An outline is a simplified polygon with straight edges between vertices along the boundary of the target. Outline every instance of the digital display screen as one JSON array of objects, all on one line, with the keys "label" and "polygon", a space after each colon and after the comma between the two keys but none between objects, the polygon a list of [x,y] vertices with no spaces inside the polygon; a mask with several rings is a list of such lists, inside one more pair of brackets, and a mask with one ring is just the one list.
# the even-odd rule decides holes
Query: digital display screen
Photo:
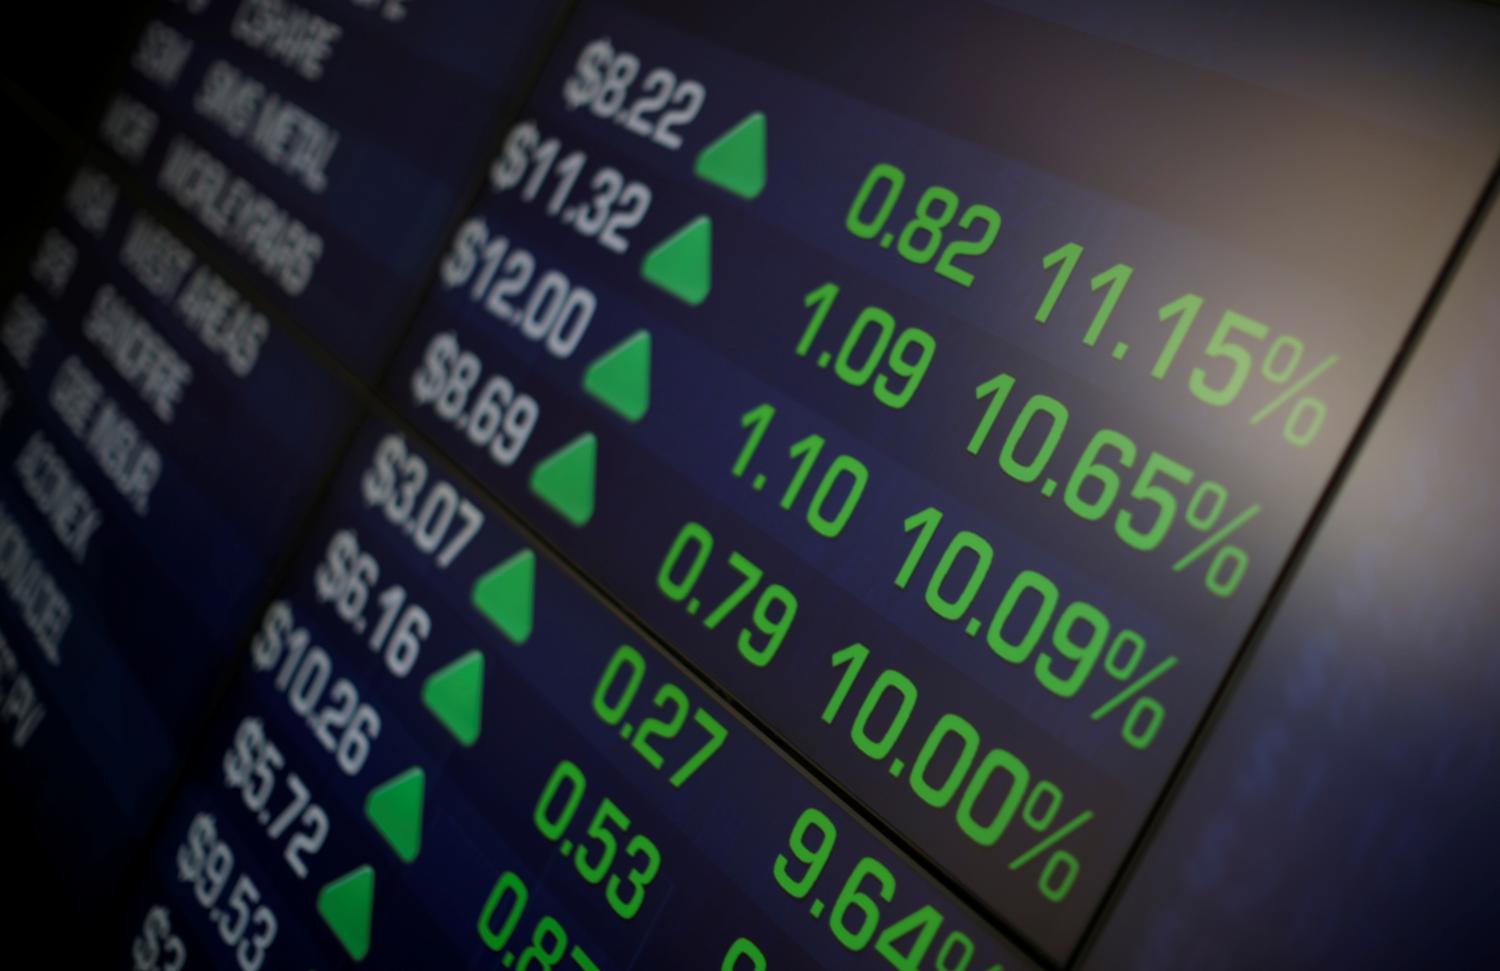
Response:
[{"label": "digital display screen", "polygon": [[[146,4],[88,132],[50,125],[80,159],[15,275],[0,327],[0,768],[38,920],[57,919],[59,895],[99,916],[101,933],[49,951],[150,971],[187,968],[974,969],[1492,965],[1485,865],[1500,861],[1478,807],[1493,804],[1496,667],[1487,649],[1492,392],[1498,230],[1488,212],[1500,155],[1500,10],[1482,5],[1232,3],[1188,15],[1171,3],[926,2],[704,4],[672,0],[177,0]],[[1442,942],[1397,929],[1418,913]]]}]

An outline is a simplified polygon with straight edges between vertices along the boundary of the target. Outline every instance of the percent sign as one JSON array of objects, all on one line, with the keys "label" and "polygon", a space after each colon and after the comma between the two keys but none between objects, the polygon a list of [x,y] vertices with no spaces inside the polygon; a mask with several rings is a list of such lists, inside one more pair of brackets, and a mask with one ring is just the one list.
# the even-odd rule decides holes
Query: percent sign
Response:
[{"label": "percent sign", "polygon": [[1327,416],[1327,405],[1320,399],[1304,393],[1338,362],[1338,355],[1332,355],[1299,377],[1296,373],[1304,354],[1303,341],[1284,334],[1274,340],[1261,364],[1261,374],[1273,386],[1285,386],[1275,397],[1252,416],[1250,424],[1257,425],[1286,408],[1282,428],[1283,439],[1298,447],[1307,447],[1316,438]]},{"label": "percent sign", "polygon": [[1008,863],[1008,869],[1013,872],[1021,870],[1051,850],[1037,879],[1037,887],[1044,897],[1055,904],[1067,898],[1079,875],[1082,865],[1071,851],[1055,847],[1094,818],[1092,811],[1085,811],[1055,830],[1048,832],[1060,813],[1063,794],[1055,784],[1044,780],[1037,783],[1027,796],[1021,808],[1022,819],[1028,828],[1044,837]]},{"label": "percent sign", "polygon": [[1123,630],[1111,645],[1104,661],[1105,670],[1112,678],[1126,684],[1121,690],[1090,714],[1091,720],[1100,721],[1135,697],[1121,727],[1121,737],[1135,749],[1144,750],[1155,740],[1165,716],[1165,708],[1156,698],[1148,696],[1135,698],[1145,689],[1174,668],[1179,660],[1174,656],[1166,657],[1143,675],[1136,677],[1144,658],[1146,645],[1144,638],[1133,631]]},{"label": "percent sign", "polygon": [[1211,534],[1174,563],[1173,572],[1182,572],[1212,551],[1213,555],[1204,574],[1204,586],[1218,597],[1227,598],[1236,592],[1249,565],[1249,555],[1241,546],[1227,545],[1226,540],[1256,517],[1262,509],[1258,504],[1251,505],[1226,524],[1220,525],[1228,498],[1227,489],[1217,482],[1205,481],[1194,491],[1183,516],[1194,530]]}]

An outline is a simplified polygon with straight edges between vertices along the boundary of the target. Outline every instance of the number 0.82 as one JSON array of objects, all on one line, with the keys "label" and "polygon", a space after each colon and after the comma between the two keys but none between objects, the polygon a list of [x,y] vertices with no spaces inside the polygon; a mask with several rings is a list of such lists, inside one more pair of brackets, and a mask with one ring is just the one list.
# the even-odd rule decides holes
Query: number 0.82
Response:
[{"label": "number 0.82", "polygon": [[[951,224],[961,205],[958,195],[943,186],[931,186],[925,190],[917,203],[913,217],[908,220],[896,238],[881,238],[882,248],[896,241],[896,250],[906,260],[917,265],[927,265],[942,250],[933,271],[965,288],[973,285],[974,273],[956,264],[960,257],[983,255],[991,247],[1000,229],[1001,218],[993,208],[980,204],[969,205],[958,219],[958,229],[965,230],[980,226],[977,238],[953,240],[944,245],[944,230]],[[869,240],[879,236],[890,218],[905,185],[905,173],[889,163],[877,163],[867,174],[846,215],[846,228],[858,238]],[[872,215],[869,210],[878,194],[880,202]]]}]

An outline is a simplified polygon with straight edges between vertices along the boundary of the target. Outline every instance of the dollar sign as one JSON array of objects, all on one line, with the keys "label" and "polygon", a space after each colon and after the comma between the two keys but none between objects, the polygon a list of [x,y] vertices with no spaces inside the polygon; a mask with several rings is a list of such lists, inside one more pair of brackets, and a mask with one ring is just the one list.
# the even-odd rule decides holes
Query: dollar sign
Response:
[{"label": "dollar sign", "polygon": [[199,813],[192,821],[185,842],[179,849],[176,860],[179,878],[185,882],[195,881],[204,865],[208,844],[214,840],[215,826],[212,817],[205,813]]},{"label": "dollar sign", "polygon": [[[449,332],[435,336],[427,348],[421,370],[413,377],[413,398],[420,404],[426,404],[436,399],[447,385],[449,367],[458,350],[456,339]],[[392,483],[394,488],[395,474],[393,461]]]},{"label": "dollar sign", "polygon": [[146,916],[141,933],[133,942],[132,955],[136,971],[155,971],[160,954],[159,941],[170,933],[170,925],[165,909],[160,905],[155,905]]},{"label": "dollar sign", "polygon": [[[149,954],[149,959],[146,964],[147,968],[155,969],[159,960],[161,951],[161,943],[168,941],[171,936],[170,918],[166,909],[161,905],[155,905],[148,914],[142,935]],[[141,969],[140,958],[137,955],[137,968]]]},{"label": "dollar sign", "polygon": [[223,766],[226,783],[230,788],[239,789],[246,780],[252,767],[256,763],[263,729],[257,720],[246,718],[240,725],[231,748],[225,755]]},{"label": "dollar sign", "polygon": [[269,607],[265,616],[261,630],[256,634],[252,642],[252,663],[258,670],[267,671],[274,667],[280,660],[284,645],[282,640],[293,629],[293,616],[289,606],[284,600],[278,600]]},{"label": "dollar sign", "polygon": [[190,882],[196,878],[196,874],[201,868],[202,862],[194,852],[196,848],[189,842],[185,842],[179,849],[176,860],[179,879],[185,882]]},{"label": "dollar sign", "polygon": [[134,940],[132,948],[132,956],[136,971],[151,971],[155,968],[159,952],[154,934],[149,933],[145,930]]},{"label": "dollar sign", "polygon": [[371,465],[361,480],[362,495],[367,505],[374,506],[382,504],[388,497],[394,483],[394,465],[391,455],[400,450],[399,439],[391,436],[382,440],[373,457]]},{"label": "dollar sign", "polygon": [[349,568],[347,544],[344,540],[347,534],[341,530],[330,542],[325,560],[315,572],[315,590],[319,599],[323,601],[332,600],[341,593],[346,584]]},{"label": "dollar sign", "polygon": [[244,720],[241,726],[239,744],[241,748],[247,770],[256,763],[260,761],[261,750],[265,747],[266,741],[263,724],[260,719],[251,717]]},{"label": "dollar sign", "polygon": [[563,89],[563,97],[567,107],[572,110],[586,105],[597,96],[601,88],[604,72],[615,56],[612,46],[608,38],[600,38],[585,46],[580,53],[576,66],[576,73],[565,82]]},{"label": "dollar sign", "polygon": [[491,180],[496,191],[507,191],[520,183],[528,166],[530,155],[540,138],[537,126],[532,121],[524,121],[517,124],[508,135],[500,157],[492,167]]},{"label": "dollar sign", "polygon": [[226,784],[232,789],[237,788],[243,783],[246,773],[243,754],[241,750],[240,737],[241,733],[237,735],[233,745],[225,754],[222,765]]}]

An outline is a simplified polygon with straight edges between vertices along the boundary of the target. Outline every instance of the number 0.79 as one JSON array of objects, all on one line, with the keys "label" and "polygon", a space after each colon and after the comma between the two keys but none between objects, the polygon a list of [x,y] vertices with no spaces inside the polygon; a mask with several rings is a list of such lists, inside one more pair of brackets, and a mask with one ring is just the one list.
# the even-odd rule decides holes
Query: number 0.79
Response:
[{"label": "number 0.79", "polygon": [[[688,522],[679,532],[662,563],[657,576],[658,588],[673,602],[687,601],[687,612],[697,615],[700,604],[698,597],[689,598],[706,569],[714,544],[712,535],[700,523]],[[772,582],[762,589],[751,612],[751,625],[767,638],[763,645],[755,645],[749,625],[740,629],[737,646],[742,656],[754,666],[763,667],[771,662],[791,627],[797,613],[797,599],[789,590]],[[763,570],[737,552],[731,552],[727,563],[740,577],[740,582],[712,610],[702,622],[706,628],[713,630],[757,589],[763,577]]]}]

